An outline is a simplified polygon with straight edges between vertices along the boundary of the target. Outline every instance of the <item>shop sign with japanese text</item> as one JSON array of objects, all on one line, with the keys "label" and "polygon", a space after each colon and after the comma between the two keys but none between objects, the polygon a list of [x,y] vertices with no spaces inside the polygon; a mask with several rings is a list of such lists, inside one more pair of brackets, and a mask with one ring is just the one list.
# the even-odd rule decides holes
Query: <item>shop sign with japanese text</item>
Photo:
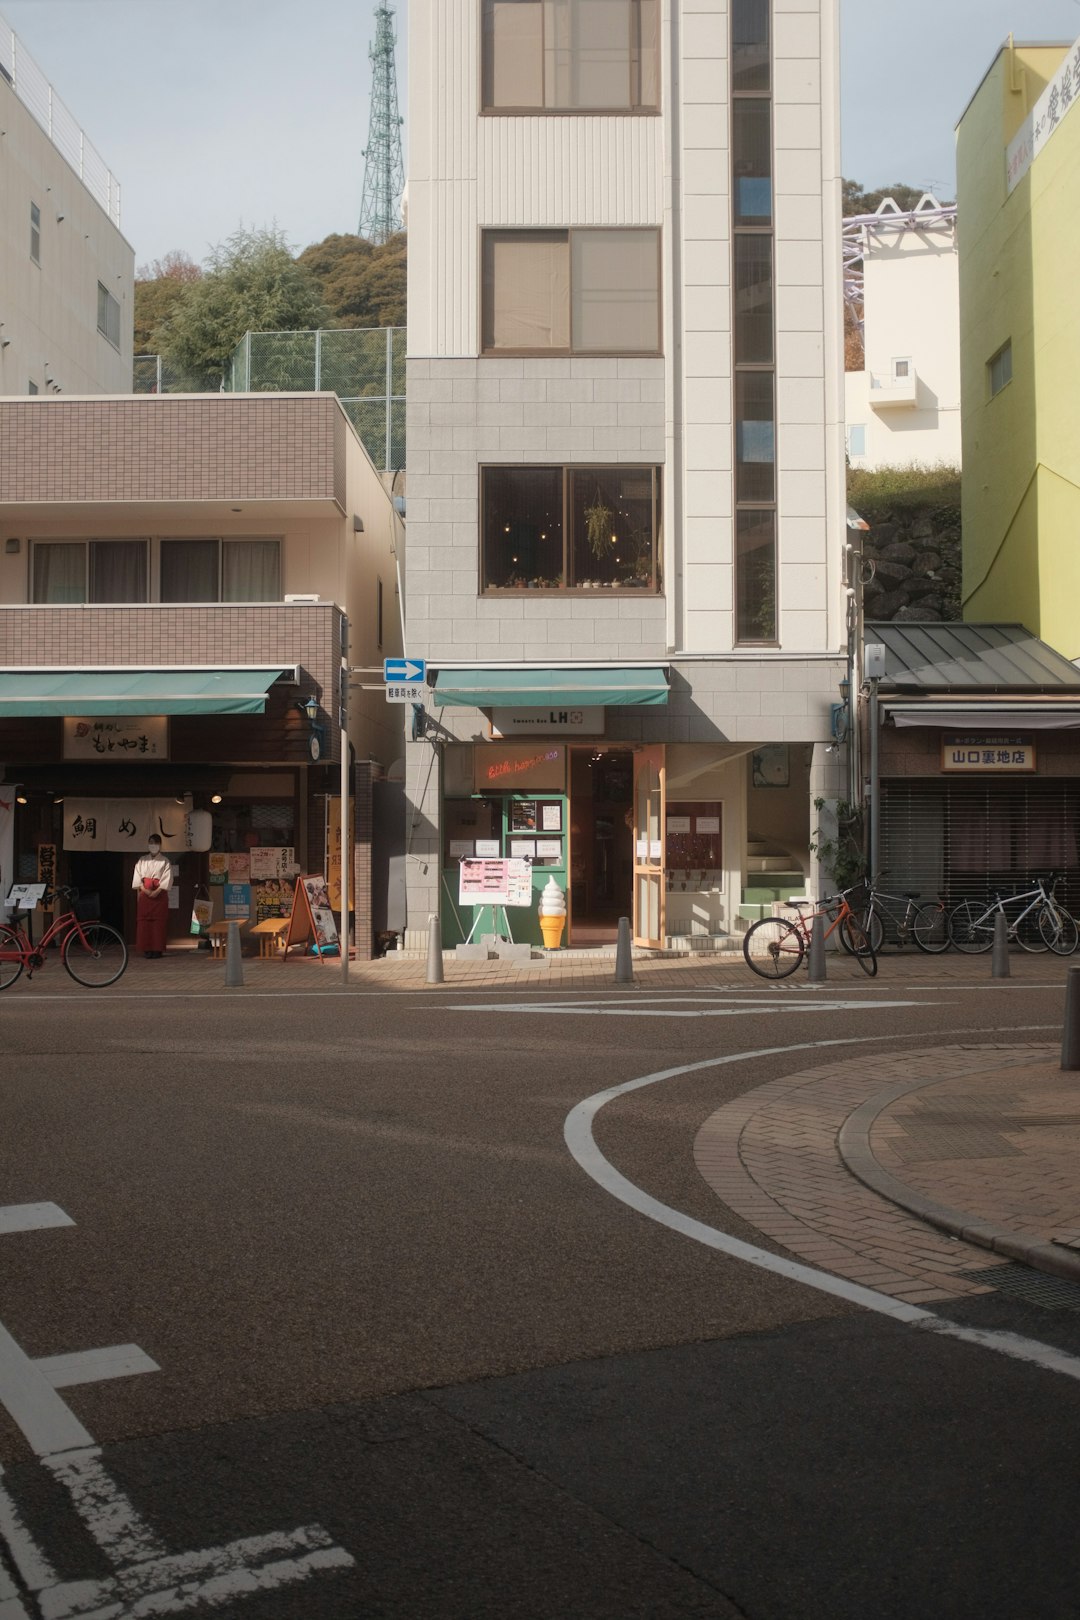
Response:
[{"label": "shop sign with japanese text", "polygon": [[169,759],[168,736],[168,717],[163,716],[96,718],[65,717],[63,721],[63,759],[68,760],[111,760],[129,763],[141,759],[165,760]]},{"label": "shop sign with japanese text", "polygon": [[974,735],[947,737],[942,741],[942,771],[961,772],[1029,773],[1036,771],[1036,749],[1034,743],[1019,737]]},{"label": "shop sign with japanese text", "polygon": [[171,857],[193,847],[190,816],[172,799],[105,799],[76,798],[64,800],[64,847],[66,851],[81,850],[144,853],[149,835],[156,834],[162,841],[162,852]]}]

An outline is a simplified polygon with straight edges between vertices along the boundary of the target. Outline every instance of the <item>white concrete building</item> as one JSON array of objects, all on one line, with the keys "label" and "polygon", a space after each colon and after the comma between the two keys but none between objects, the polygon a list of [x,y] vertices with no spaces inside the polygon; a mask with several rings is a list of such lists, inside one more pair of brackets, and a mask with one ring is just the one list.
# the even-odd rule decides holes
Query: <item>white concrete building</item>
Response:
[{"label": "white concrete building", "polygon": [[892,199],[885,198],[875,216],[845,223],[845,256],[856,242],[861,264],[865,367],[845,374],[847,450],[851,466],[869,470],[914,465],[961,465],[960,362],[958,264],[955,205],[942,206],[927,193],[913,211],[903,213]]},{"label": "white concrete building", "polygon": [[0,395],[131,393],[134,254],[119,228],[120,191],[116,180],[45,77],[0,14]]},{"label": "white concrete building", "polygon": [[[808,868],[813,796],[833,791],[830,715],[843,671],[842,551],[845,527],[836,0],[411,0],[410,64],[407,652],[428,660],[427,735],[408,744],[406,785],[411,802],[408,873],[411,943],[438,910],[447,944],[492,924],[469,903],[463,858],[530,858],[534,895],[553,878],[568,897],[571,946],[612,938],[618,915],[631,916],[639,943],[716,939],[801,882]],[[535,905],[506,914],[515,939],[539,939]]]}]

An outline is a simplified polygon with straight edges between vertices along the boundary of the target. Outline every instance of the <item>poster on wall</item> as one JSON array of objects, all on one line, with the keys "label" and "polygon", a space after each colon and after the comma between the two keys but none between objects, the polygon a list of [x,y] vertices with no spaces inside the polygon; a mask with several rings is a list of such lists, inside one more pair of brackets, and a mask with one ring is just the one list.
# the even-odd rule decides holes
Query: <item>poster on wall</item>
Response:
[{"label": "poster on wall", "polygon": [[752,786],[756,788],[769,787],[788,787],[790,778],[789,744],[770,744],[753,751],[751,758],[752,763],[751,776]]},{"label": "poster on wall", "polygon": [[249,883],[227,882],[224,887],[223,899],[225,919],[249,920],[251,912],[252,891]]},{"label": "poster on wall", "polygon": [[291,911],[293,886],[287,879],[271,878],[252,882],[252,892],[256,921],[288,917]]},{"label": "poster on wall", "polygon": [[209,869],[208,873],[210,885],[223,885],[228,879],[228,855],[221,852],[210,852],[208,859]]},{"label": "poster on wall", "polygon": [[286,879],[296,875],[293,848],[289,846],[255,846],[249,851],[250,875],[253,881],[279,880]]}]

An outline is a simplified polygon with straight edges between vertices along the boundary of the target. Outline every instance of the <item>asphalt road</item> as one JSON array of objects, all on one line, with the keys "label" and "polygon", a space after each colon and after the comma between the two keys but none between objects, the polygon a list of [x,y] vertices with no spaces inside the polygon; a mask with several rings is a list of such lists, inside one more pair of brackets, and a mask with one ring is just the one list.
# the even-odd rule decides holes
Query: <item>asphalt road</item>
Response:
[{"label": "asphalt road", "polygon": [[[619,1620],[738,1615],[764,1620],[890,1616],[1077,1616],[1080,1381],[981,1346],[928,1333],[714,1251],[628,1207],[583,1171],[564,1143],[564,1121],[581,1100],[637,1077],[739,1053],[845,1039],[844,1057],[921,1045],[1050,1038],[1061,1022],[1061,987],[897,985],[884,979],[819,996],[752,986],[692,992],[456,992],[142,1000],[8,998],[0,1007],[0,1207],[54,1202],[75,1224],[0,1234],[0,1318],[15,1347],[7,1363],[134,1343],[160,1370],[59,1389],[86,1441],[61,1452],[33,1443],[0,1405],[0,1619],[211,1612],[248,1617]],[[677,1076],[611,1101],[596,1118],[596,1143],[625,1179],[668,1207],[754,1244],[764,1240],[716,1200],[692,1161],[694,1133],[721,1102],[814,1061],[814,1052],[786,1050]],[[1080,1356],[1080,1314],[1018,1305],[995,1293],[947,1309],[956,1322],[1019,1333]]]}]

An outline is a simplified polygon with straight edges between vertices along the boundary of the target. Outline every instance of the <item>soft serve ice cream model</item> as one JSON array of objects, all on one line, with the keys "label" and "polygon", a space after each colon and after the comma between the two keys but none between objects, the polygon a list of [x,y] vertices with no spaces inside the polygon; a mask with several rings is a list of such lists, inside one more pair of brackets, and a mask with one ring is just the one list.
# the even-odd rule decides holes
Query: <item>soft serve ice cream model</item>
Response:
[{"label": "soft serve ice cream model", "polygon": [[541,894],[539,905],[539,918],[545,948],[554,949],[559,947],[566,920],[567,911],[565,895],[556,882],[554,878],[550,878]]}]

